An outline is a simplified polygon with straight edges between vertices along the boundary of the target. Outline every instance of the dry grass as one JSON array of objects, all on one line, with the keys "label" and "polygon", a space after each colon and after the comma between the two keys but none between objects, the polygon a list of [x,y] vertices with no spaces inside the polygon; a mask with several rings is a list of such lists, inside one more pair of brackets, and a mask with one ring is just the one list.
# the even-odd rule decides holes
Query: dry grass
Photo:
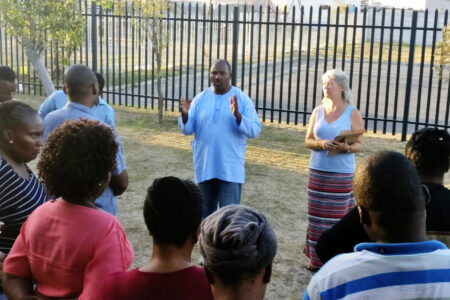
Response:
[{"label": "dry grass", "polygon": [[[311,277],[310,272],[304,269],[307,261],[302,252],[305,239],[307,211],[306,187],[309,152],[303,145],[306,128],[301,126],[265,124],[260,137],[249,142],[246,166],[246,182],[243,186],[243,204],[257,208],[266,214],[278,237],[278,250],[273,270],[273,278],[268,287],[266,299],[300,299]],[[135,250],[135,258],[133,266],[139,266],[146,262],[151,252],[151,241],[144,224],[142,214],[142,206],[147,188],[155,178],[168,175],[193,179],[192,154],[189,143],[192,137],[186,137],[179,133],[176,123],[176,115],[172,113],[166,114],[166,123],[162,126],[156,126],[156,112],[131,108],[116,107],[116,124],[124,148],[130,180],[129,188],[118,200],[118,216]],[[399,141],[399,137],[369,133],[366,137],[364,152],[357,154],[357,162],[372,152],[386,149],[403,152],[405,143]],[[27,102],[36,107],[43,98],[26,98],[20,95],[18,99]],[[194,249],[193,262],[198,261],[198,250]]]}]

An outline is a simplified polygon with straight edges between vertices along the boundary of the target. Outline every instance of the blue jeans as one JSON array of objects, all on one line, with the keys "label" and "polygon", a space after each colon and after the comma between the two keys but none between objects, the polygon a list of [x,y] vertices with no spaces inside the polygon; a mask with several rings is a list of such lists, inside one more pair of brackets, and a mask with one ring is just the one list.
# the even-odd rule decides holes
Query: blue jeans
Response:
[{"label": "blue jeans", "polygon": [[219,205],[219,208],[229,205],[234,204],[240,204],[241,197],[241,193],[242,183],[237,183],[229,182],[218,179],[212,179],[199,183],[198,185],[204,197],[203,204],[203,219],[204,219],[217,210],[217,206]]}]

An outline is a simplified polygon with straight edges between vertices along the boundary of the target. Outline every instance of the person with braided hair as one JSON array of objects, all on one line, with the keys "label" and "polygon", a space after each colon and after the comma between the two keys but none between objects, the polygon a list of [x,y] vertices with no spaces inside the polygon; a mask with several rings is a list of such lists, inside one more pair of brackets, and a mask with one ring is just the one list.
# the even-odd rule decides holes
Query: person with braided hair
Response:
[{"label": "person with braided hair", "polygon": [[214,299],[229,300],[263,300],[267,285],[270,281],[272,272],[272,265],[277,249],[277,242],[275,234],[265,216],[259,211],[249,207],[238,205],[231,205],[222,208],[212,214],[202,222],[199,244],[200,251],[204,259],[205,272],[212,287]]},{"label": "person with braided hair", "polygon": [[120,272],[113,274],[106,278],[101,287],[97,299],[113,300],[130,299],[136,300],[157,299],[184,300],[213,300],[211,289],[205,275],[203,268],[191,265],[191,255],[194,245],[197,243],[203,208],[202,203],[203,197],[197,185],[191,181],[169,176],[155,179],[152,185],[148,188],[143,210],[144,218],[149,232],[153,239],[153,252],[149,262],[145,265],[127,272]]}]

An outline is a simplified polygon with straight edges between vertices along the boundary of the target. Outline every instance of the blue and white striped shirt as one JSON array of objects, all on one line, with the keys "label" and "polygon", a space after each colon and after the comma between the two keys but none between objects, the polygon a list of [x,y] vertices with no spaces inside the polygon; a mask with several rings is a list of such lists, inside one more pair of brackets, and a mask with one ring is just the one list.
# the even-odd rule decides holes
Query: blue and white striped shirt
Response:
[{"label": "blue and white striped shirt", "polygon": [[19,234],[22,225],[33,210],[45,202],[47,197],[43,186],[31,171],[29,171],[30,177],[27,179],[23,178],[16,173],[6,160],[0,158],[0,220],[6,224],[2,226],[2,232],[0,235],[0,251],[8,254],[15,240]]},{"label": "blue and white striped shirt", "polygon": [[414,243],[384,244],[380,243],[362,243],[355,246],[355,252],[336,256],[323,266],[318,273],[314,275],[303,298],[304,300],[313,299],[392,299],[421,299],[450,298],[450,250],[442,243],[434,240]]}]

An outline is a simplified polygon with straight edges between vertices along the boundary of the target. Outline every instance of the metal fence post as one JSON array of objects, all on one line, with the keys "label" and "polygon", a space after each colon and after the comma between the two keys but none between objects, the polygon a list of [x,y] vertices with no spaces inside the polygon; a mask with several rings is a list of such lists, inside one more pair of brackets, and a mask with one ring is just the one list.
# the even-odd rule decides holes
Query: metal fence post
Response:
[{"label": "metal fence post", "polygon": [[236,85],[237,77],[237,62],[238,52],[239,32],[239,7],[235,5],[234,9],[233,28],[233,45],[232,50],[233,48],[232,59],[232,85]]},{"label": "metal fence post", "polygon": [[97,6],[95,1],[92,1],[91,8],[91,41],[92,61],[92,70],[96,72],[97,70]]},{"label": "metal fence post", "polygon": [[413,72],[415,47],[416,35],[417,22],[418,12],[413,10],[413,14],[411,28],[410,42],[409,47],[409,56],[408,65],[407,78],[405,96],[404,111],[401,140],[404,141],[406,140],[407,131],[408,127],[409,109],[411,96],[411,88]]}]

